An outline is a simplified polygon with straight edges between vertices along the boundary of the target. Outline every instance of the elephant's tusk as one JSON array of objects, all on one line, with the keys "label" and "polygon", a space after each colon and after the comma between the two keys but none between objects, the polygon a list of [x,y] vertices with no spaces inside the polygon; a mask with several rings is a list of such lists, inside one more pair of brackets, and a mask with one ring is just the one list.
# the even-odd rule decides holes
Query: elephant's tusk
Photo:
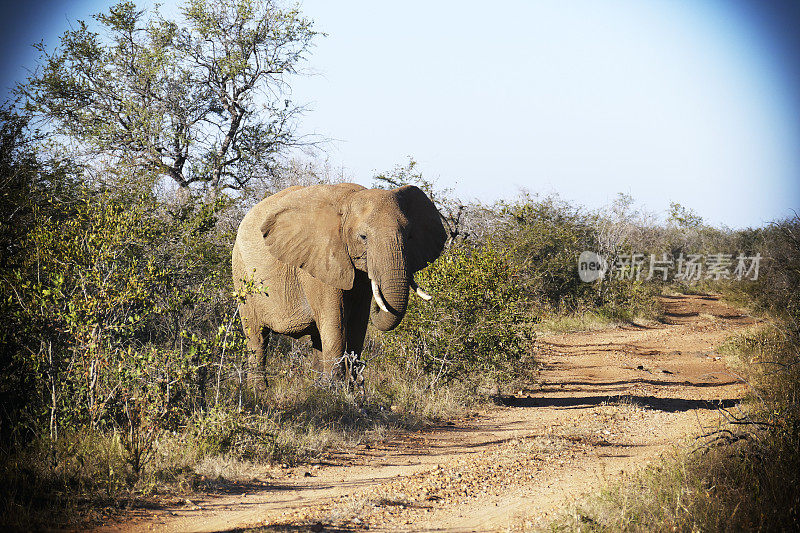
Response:
[{"label": "elephant's tusk", "polygon": [[410,285],[411,289],[421,298],[426,301],[432,300],[432,296],[419,287],[412,278]]},{"label": "elephant's tusk", "polygon": [[374,299],[382,311],[389,313],[388,307],[380,294],[380,290],[376,281],[371,279],[371,285]]}]

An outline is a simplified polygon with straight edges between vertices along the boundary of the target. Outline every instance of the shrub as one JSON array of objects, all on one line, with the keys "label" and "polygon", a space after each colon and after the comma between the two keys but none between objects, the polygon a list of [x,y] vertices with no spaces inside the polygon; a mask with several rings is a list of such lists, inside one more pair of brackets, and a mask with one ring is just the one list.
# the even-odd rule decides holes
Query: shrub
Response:
[{"label": "shrub", "polygon": [[490,243],[475,248],[461,247],[451,249],[426,269],[416,275],[418,282],[429,290],[434,297],[432,302],[422,302],[412,297],[404,320],[394,332],[385,336],[385,344],[391,348],[392,357],[418,365],[430,374],[431,385],[458,377],[466,377],[473,373],[503,374],[507,372],[527,355],[532,337],[531,321],[527,314],[528,309],[521,286],[518,268],[513,265],[509,252]]},{"label": "shrub", "polygon": [[579,280],[577,269],[577,260],[581,252],[594,249],[593,230],[588,220],[579,210],[554,196],[541,199],[525,194],[514,203],[500,204],[501,211],[508,220],[503,237],[504,241],[510,252],[513,262],[518,266],[526,297],[536,306],[565,311],[575,311],[594,297],[593,286]]},{"label": "shrub", "polygon": [[800,330],[800,267],[800,217],[796,217],[774,223],[763,231],[763,240],[761,244],[762,254],[766,259],[764,266],[760,271],[758,280],[746,287],[750,295],[758,306],[788,321],[796,330]]},{"label": "shrub", "polygon": [[207,238],[215,226],[215,212],[222,208],[222,203],[188,203],[171,215],[153,198],[116,195],[109,191],[77,190],[69,203],[43,194],[31,208],[31,228],[20,245],[14,267],[1,272],[6,325],[0,340],[11,360],[5,364],[19,377],[1,391],[10,398],[24,381],[28,396],[3,405],[14,427],[1,428],[7,440],[27,429],[29,438],[44,428],[56,440],[60,429],[125,429],[123,441],[138,472],[144,443],[132,428],[147,428],[150,436],[156,427],[177,425],[176,415],[204,406],[211,365],[222,362],[227,350],[228,360],[236,363],[243,355],[244,339],[234,319],[235,304],[229,293],[228,270],[218,268],[227,262],[229,244]]}]

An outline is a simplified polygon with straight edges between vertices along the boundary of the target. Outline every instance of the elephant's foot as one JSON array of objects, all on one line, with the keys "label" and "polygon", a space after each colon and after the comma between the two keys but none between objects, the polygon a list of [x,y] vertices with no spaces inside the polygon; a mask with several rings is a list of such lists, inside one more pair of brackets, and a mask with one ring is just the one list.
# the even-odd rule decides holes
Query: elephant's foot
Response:
[{"label": "elephant's foot", "polygon": [[247,369],[246,380],[248,388],[255,398],[263,397],[266,392],[268,387],[268,383],[264,367],[259,365],[249,364]]},{"label": "elephant's foot", "polygon": [[331,370],[331,378],[333,382],[345,384],[349,389],[354,390],[363,389],[364,379],[363,372],[365,367],[365,363],[358,352],[345,352],[339,360],[335,362]]},{"label": "elephant's foot", "polygon": [[262,397],[266,392],[268,387],[268,383],[262,373],[257,373],[249,372],[247,379],[248,388],[251,392],[256,398]]}]

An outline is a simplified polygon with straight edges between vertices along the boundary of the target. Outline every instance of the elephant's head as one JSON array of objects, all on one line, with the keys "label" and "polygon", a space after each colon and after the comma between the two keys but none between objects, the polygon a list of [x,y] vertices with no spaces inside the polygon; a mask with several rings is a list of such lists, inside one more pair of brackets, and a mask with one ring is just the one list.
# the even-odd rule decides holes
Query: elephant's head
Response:
[{"label": "elephant's head", "polygon": [[430,298],[414,283],[413,274],[438,257],[447,238],[439,214],[432,202],[418,187],[407,185],[393,190],[367,189],[355,184],[338,184],[292,188],[278,193],[261,227],[268,251],[284,263],[301,268],[317,279],[343,290],[353,289],[356,269],[366,273],[370,281],[375,302],[371,319],[376,328],[387,331],[397,326],[405,314],[410,289],[424,298]]}]

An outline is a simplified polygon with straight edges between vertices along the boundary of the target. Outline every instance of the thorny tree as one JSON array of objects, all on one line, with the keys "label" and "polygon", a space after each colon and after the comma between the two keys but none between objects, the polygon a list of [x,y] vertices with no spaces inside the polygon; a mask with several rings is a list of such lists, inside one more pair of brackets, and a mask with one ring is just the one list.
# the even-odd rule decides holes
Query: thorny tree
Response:
[{"label": "thorny tree", "polygon": [[297,73],[299,63],[304,60],[316,34],[309,19],[303,18],[297,9],[281,9],[275,0],[189,0],[181,7],[182,21],[164,19],[157,11],[150,18],[131,1],[119,2],[106,13],[94,15],[102,33],[94,33],[84,21],[61,37],[60,46],[50,53],[41,43],[42,68],[17,90],[26,99],[29,110],[50,121],[56,132],[77,142],[96,161],[111,167],[121,164],[153,176],[169,176],[182,188],[202,186],[214,189],[242,189],[255,176],[269,173],[283,147],[303,144],[294,131],[294,119],[302,109],[290,102],[286,76]]}]

